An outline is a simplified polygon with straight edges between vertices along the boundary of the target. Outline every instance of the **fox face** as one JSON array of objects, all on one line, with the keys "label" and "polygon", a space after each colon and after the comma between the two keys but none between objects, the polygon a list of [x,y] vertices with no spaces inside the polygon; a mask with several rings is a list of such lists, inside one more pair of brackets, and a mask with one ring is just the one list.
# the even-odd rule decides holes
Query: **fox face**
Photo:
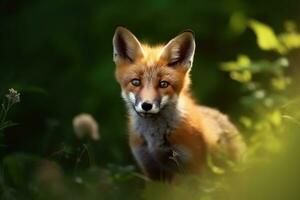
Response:
[{"label": "fox face", "polygon": [[178,97],[182,91],[188,87],[190,81],[188,75],[190,68],[191,68],[195,49],[194,35],[190,30],[182,33],[170,41],[164,46],[160,45],[152,47],[140,43],[138,40],[130,31],[123,27],[118,27],[113,38],[113,45],[114,49],[113,56],[116,67],[116,78],[120,85],[122,90],[122,96],[129,108],[131,110],[144,117],[158,114],[166,107],[170,105],[176,105]]}]

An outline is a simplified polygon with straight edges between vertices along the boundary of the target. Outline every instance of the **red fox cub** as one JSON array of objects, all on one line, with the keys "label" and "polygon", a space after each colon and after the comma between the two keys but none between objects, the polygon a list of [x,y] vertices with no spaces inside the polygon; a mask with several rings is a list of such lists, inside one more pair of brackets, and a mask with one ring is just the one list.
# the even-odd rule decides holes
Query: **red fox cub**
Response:
[{"label": "red fox cub", "polygon": [[228,120],[227,116],[214,109],[197,105],[190,94],[189,89],[191,82],[189,74],[191,70],[195,48],[195,43],[193,31],[186,31],[180,34],[163,46],[149,46],[145,44],[141,44],[138,40],[130,31],[123,27],[118,27],[115,32],[113,39],[113,58],[116,65],[116,78],[122,89],[122,96],[126,103],[129,113],[129,141],[132,152],[138,164],[146,175],[153,180],[171,180],[183,172],[182,171],[190,173],[200,173],[206,164],[206,158],[209,153],[213,155],[218,153],[222,148],[232,160],[238,160],[245,148],[245,145],[235,126]]}]

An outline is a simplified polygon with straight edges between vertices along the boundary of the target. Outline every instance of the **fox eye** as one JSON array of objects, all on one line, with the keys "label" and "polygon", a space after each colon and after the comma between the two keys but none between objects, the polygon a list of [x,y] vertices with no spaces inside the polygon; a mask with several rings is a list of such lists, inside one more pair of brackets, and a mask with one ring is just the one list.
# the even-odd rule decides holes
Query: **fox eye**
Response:
[{"label": "fox eye", "polygon": [[170,84],[166,81],[160,81],[159,83],[159,87],[162,88],[167,88],[169,85]]},{"label": "fox eye", "polygon": [[131,79],[131,84],[135,86],[140,86],[141,85],[141,81],[138,79],[133,79],[132,81]]}]

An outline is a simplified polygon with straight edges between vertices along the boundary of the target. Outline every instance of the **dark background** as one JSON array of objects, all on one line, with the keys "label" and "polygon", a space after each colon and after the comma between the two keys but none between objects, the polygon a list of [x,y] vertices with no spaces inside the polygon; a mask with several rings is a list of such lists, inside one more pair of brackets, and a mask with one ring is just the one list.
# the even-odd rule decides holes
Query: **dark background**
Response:
[{"label": "dark background", "polygon": [[[238,83],[231,80],[226,72],[221,71],[219,67],[221,62],[236,59],[237,54],[246,54],[254,58],[272,58],[272,54],[260,52],[256,44],[256,37],[252,31],[243,25],[243,19],[256,19],[271,26],[277,32],[283,31],[283,23],[287,20],[294,20],[299,26],[299,16],[300,4],[299,0],[271,0],[267,1],[257,0],[231,0],[175,1],[165,0],[143,1],[106,1],[50,0],[46,1],[28,0],[1,0],[0,5],[0,93],[2,97],[11,86],[21,92],[21,103],[15,106],[8,117],[20,125],[6,130],[4,138],[5,148],[5,153],[26,152],[46,157],[61,149],[63,145],[76,141],[72,128],[72,118],[83,111],[92,114],[100,124],[101,141],[92,143],[95,154],[97,164],[102,165],[109,163],[125,164],[133,163],[127,143],[126,126],[126,111],[120,95],[120,89],[114,78],[114,64],[112,60],[112,38],[117,25],[127,26],[140,40],[154,44],[166,42],[183,30],[189,28],[195,31],[197,46],[192,74],[194,95],[204,104],[210,105],[230,114],[234,120],[239,111],[237,99],[243,92]],[[72,164],[73,160],[67,162]]]}]

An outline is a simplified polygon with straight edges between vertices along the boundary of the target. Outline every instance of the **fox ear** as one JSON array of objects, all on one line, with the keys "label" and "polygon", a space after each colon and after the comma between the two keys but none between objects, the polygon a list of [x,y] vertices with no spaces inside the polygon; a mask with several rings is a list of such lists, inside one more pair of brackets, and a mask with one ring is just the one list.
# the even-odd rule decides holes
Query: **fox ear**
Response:
[{"label": "fox ear", "polygon": [[133,62],[137,59],[143,57],[143,49],[140,43],[136,37],[127,29],[123,27],[117,27],[113,39],[113,58],[114,62],[125,61]]},{"label": "fox ear", "polygon": [[192,31],[188,30],[189,31],[185,31],[174,38],[167,43],[164,47],[161,54],[161,58],[167,61],[169,67],[170,66],[174,66],[179,65],[188,68],[192,66],[193,58],[194,57],[195,45],[194,33]]}]

